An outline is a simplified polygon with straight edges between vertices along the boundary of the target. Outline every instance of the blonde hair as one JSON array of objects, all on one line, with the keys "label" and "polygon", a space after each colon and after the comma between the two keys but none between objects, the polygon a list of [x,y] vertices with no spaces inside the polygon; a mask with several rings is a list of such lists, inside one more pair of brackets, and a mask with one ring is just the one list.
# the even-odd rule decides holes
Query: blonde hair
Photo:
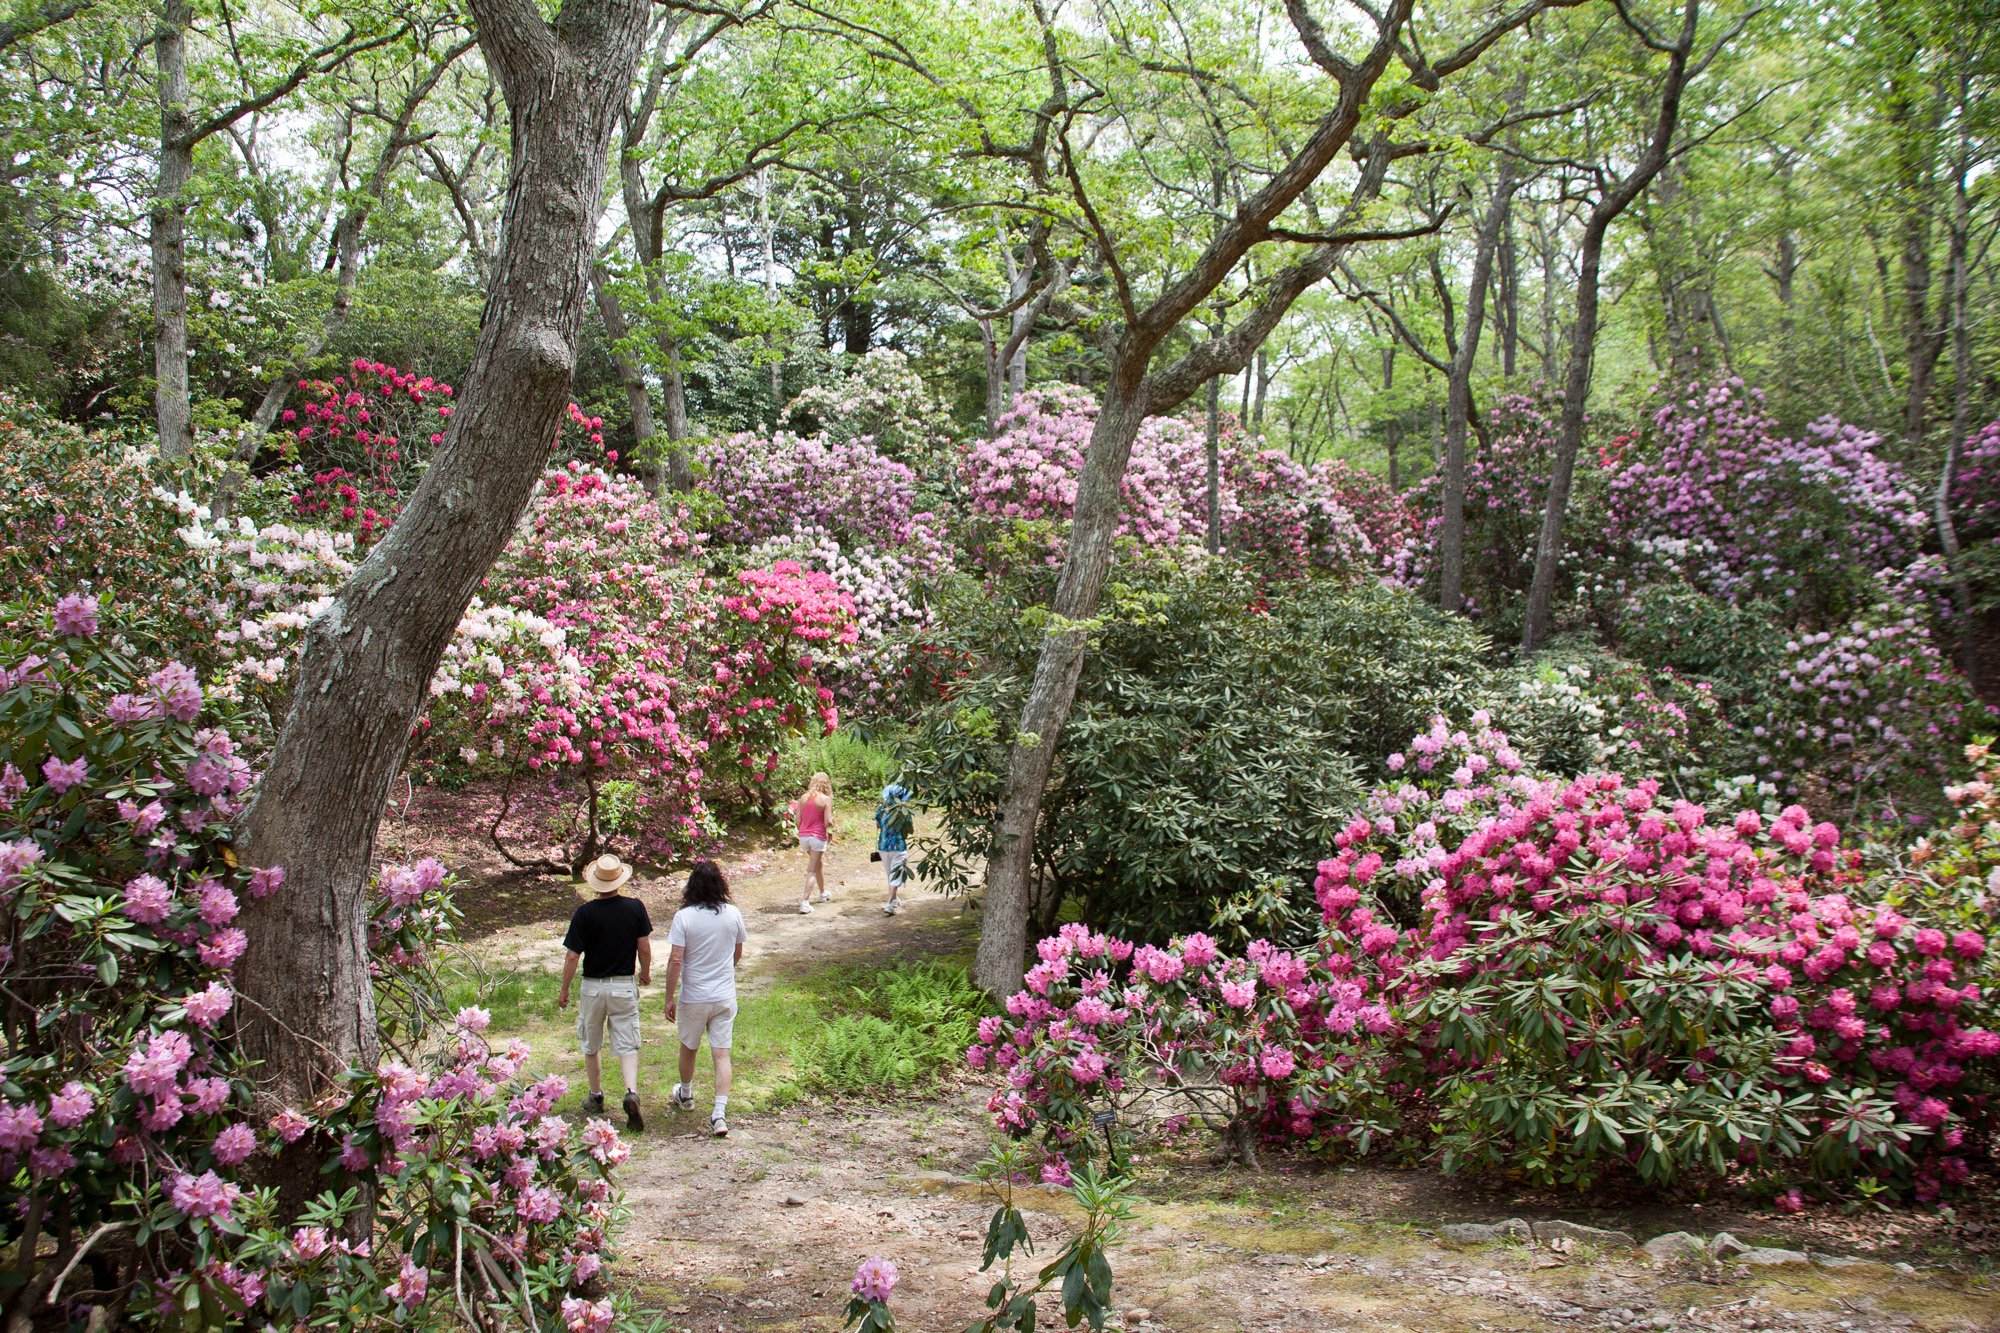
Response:
[{"label": "blonde hair", "polygon": [[822,771],[813,773],[808,781],[807,793],[822,792],[830,797],[832,790],[831,780],[828,773]]}]

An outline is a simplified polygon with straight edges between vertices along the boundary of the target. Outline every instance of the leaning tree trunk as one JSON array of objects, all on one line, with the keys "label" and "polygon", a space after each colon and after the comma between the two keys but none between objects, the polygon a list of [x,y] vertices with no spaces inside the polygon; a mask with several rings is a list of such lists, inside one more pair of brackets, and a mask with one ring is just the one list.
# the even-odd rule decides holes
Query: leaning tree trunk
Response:
[{"label": "leaning tree trunk", "polygon": [[[1574,324],[1565,383],[1565,395],[1523,629],[1522,651],[1530,654],[1543,646],[1550,629],[1553,597],[1576,458],[1582,442],[1598,324],[1602,249],[1609,227],[1652,183],[1669,159],[1694,46],[1700,0],[1683,0],[1683,17],[1678,41],[1671,47],[1651,139],[1628,173],[1593,207],[1584,228],[1580,252]],[[1743,28],[1741,21],[1708,52],[1710,59]],[[1630,26],[1634,21],[1621,9],[1620,16]],[[1647,43],[1661,49],[1650,36]]]},{"label": "leaning tree trunk", "polygon": [[1067,554],[1051,608],[1050,625],[1010,751],[1008,781],[985,877],[981,932],[975,963],[976,981],[990,991],[1004,996],[1019,987],[1032,901],[1032,850],[1044,793],[1053,768],[1057,741],[1071,710],[1083,663],[1086,633],[1081,624],[1095,614],[1108,569],[1122,504],[1120,485],[1145,414],[1142,355],[1137,366],[1117,364],[1098,416],[1078,484]]},{"label": "leaning tree trunk", "polygon": [[512,170],[482,331],[447,440],[398,521],[308,630],[291,704],[246,823],[243,855],[250,864],[284,866],[287,886],[246,910],[250,945],[238,972],[246,1005],[242,1036],[272,1096],[296,1105],[314,1098],[346,1067],[372,1062],[378,1049],[367,956],[367,886],[378,821],[438,661],[470,599],[506,543],[532,492],[563,419],[585,309],[607,145],[636,65],[648,15],[645,0],[569,0],[552,31],[530,0],[473,0],[480,44],[512,110]]},{"label": "leaning tree trunk", "polygon": [[187,0],[163,0],[154,39],[160,119],[160,153],[155,195],[149,217],[152,280],[152,323],[155,376],[154,394],[160,455],[169,459],[184,458],[192,451],[191,400],[188,371],[186,244],[186,193],[193,174],[194,146],[186,64],[186,30],[193,17]]}]

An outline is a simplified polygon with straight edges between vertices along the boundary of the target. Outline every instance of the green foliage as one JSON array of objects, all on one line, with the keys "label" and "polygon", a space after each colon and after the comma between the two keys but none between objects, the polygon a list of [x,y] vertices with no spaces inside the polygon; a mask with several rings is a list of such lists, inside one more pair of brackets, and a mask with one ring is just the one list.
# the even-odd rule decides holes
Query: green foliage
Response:
[{"label": "green foliage", "polygon": [[1770,1078],[1780,1035],[1763,1017],[1763,989],[1741,975],[1715,974],[1702,960],[1686,955],[1655,956],[1639,930],[1643,909],[1592,902],[1567,915],[1516,913],[1480,926],[1474,940],[1447,961],[1418,964],[1440,982],[1408,1015],[1414,1025],[1436,1024],[1437,1046],[1459,1071],[1445,1075],[1432,1107],[1441,1163],[1447,1172],[1521,1171],[1535,1185],[1587,1188],[1630,1167],[1648,1185],[1726,1171],[1747,1153],[1797,1157],[1811,1137],[1803,1110],[1810,1097],[1789,1098]]},{"label": "green foliage", "polygon": [[[1263,588],[1233,564],[1198,557],[1186,565],[1151,557],[1121,563],[1106,594],[1044,805],[1036,845],[1042,926],[1070,899],[1093,924],[1144,939],[1206,926],[1221,903],[1250,885],[1282,884],[1303,903],[1309,874],[1361,793],[1359,783],[1436,712],[1466,712],[1480,676],[1480,638],[1461,623],[1442,619],[1407,594],[1324,579]],[[912,785],[944,819],[940,841],[926,850],[919,872],[956,890],[968,887],[988,846],[1006,771],[1006,750],[1040,643],[1032,606],[985,591],[959,597],[944,619],[950,644],[981,665],[926,717],[911,745]]]},{"label": "green foliage", "polygon": [[1643,586],[1627,603],[1617,625],[1616,640],[1620,653],[1652,668],[1666,668],[1709,683],[1724,714],[1761,715],[1771,707],[1771,694],[1784,664],[1785,629],[1790,620],[1779,605],[1760,599],[1736,605],[1704,594],[1682,583]]},{"label": "green foliage", "polygon": [[849,1006],[806,1040],[793,1074],[800,1087],[812,1092],[853,1094],[910,1090],[934,1081],[942,1072],[956,1065],[977,1034],[977,1022],[987,1009],[985,1000],[961,967],[937,962],[905,964],[876,974],[867,984],[851,986],[835,1002]]},{"label": "green foliage", "polygon": [[1107,1253],[1117,1240],[1119,1226],[1131,1217],[1125,1177],[1100,1175],[1090,1167],[1076,1169],[1067,1180],[1071,1197],[1084,1214],[1082,1224],[1061,1250],[1036,1272],[1033,1284],[1013,1274],[1015,1254],[1033,1254],[1033,1238],[1014,1200],[1014,1181],[1025,1164],[1023,1152],[1014,1144],[997,1145],[978,1173],[999,1201],[983,1244],[981,1273],[1000,1265],[1000,1274],[986,1297],[990,1315],[968,1327],[967,1333],[1034,1333],[1038,1297],[1051,1290],[1059,1291],[1064,1321],[1070,1329],[1086,1323],[1095,1333],[1102,1330],[1111,1306],[1114,1280]]},{"label": "green foliage", "polygon": [[813,773],[826,771],[833,783],[836,801],[866,805],[871,811],[883,787],[895,779],[902,765],[893,742],[885,736],[870,736],[850,727],[826,735],[795,738],[782,752],[769,788],[780,802],[787,802],[800,793]]}]

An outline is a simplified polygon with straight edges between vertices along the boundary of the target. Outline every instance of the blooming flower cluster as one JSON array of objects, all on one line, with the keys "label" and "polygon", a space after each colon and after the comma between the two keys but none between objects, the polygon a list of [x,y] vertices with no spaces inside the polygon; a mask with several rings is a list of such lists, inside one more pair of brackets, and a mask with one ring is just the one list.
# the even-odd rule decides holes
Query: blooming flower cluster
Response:
[{"label": "blooming flower cluster", "polygon": [[1949,774],[1971,730],[1993,718],[1940,650],[1925,619],[1887,605],[1850,625],[1788,639],[1772,708],[1752,727],[1764,776],[1797,793],[1803,780],[1824,781],[1837,796],[1881,819],[1920,822],[1935,810],[1934,794]]},{"label": "blooming flower cluster", "polygon": [[826,531],[847,542],[886,547],[902,546],[935,526],[934,516],[916,510],[916,474],[908,465],[878,452],[867,439],[841,440],[820,436],[797,436],[782,431],[768,437],[749,433],[705,441],[695,451],[700,487],[721,501],[723,516],[713,530],[718,540],[749,545],[803,528]]},{"label": "blooming flower cluster", "polygon": [[[436,1024],[435,977],[422,970],[452,916],[446,877],[435,861],[382,869],[370,938],[383,991],[383,1038],[394,1052],[309,1108],[255,1113],[249,1063],[234,1043],[238,965],[249,944],[242,913],[252,901],[286,891],[282,868],[239,866],[228,841],[255,779],[232,737],[230,700],[207,695],[185,665],[135,666],[104,634],[93,597],[70,594],[55,613],[13,605],[0,638],[0,892],[6,926],[0,960],[10,1031],[39,1033],[32,1047],[9,1042],[0,1104],[0,1208],[23,1221],[36,1264],[62,1271],[109,1225],[142,1238],[109,1258],[115,1280],[95,1284],[109,1322],[182,1327],[193,1310],[208,1324],[346,1320],[433,1328],[460,1319],[459,1304],[428,1299],[438,1275],[479,1307],[554,1306],[600,1268],[613,1199],[608,1173],[627,1151],[607,1122],[574,1128],[555,1113],[561,1081],[522,1082],[526,1046],[492,1047],[479,1009]],[[319,1143],[373,1189],[371,1220],[353,1216],[357,1195],[322,1194],[294,1217],[279,1216],[276,1193],[251,1186],[260,1157],[316,1150]]]},{"label": "blooming flower cluster", "polygon": [[[1663,800],[1657,784],[1603,771],[1564,781],[1531,773],[1500,732],[1436,724],[1390,763],[1406,781],[1379,790],[1340,835],[1315,884],[1325,923],[1313,949],[1290,953],[1259,941],[1235,959],[1197,935],[1156,950],[1070,929],[1040,944],[1041,960],[967,1057],[1007,1075],[991,1104],[999,1123],[1018,1132],[1043,1128],[1056,1152],[1087,1149],[1086,1114],[1095,1099],[1147,1088],[1282,1133],[1365,1149],[1383,1140],[1418,1146],[1439,1126],[1447,1159],[1556,1174],[1546,1147],[1586,1094],[1598,1119],[1567,1137],[1576,1171],[1633,1170],[1655,1182],[1704,1168],[1843,1178],[1866,1172],[1927,1199],[1968,1178],[1971,1146],[1989,1129],[2000,1044],[1980,974],[1989,952],[1981,929],[1945,929],[1869,892],[1857,852],[1798,807],[1717,818],[1698,805]],[[1480,1086],[1504,1090],[1505,1114],[1488,1111]],[[1543,1003],[1530,978],[1566,977]],[[1728,1140],[1716,1134],[1714,1115],[1730,1117]]]},{"label": "blooming flower cluster", "polygon": [[761,785],[789,734],[833,726],[835,698],[820,677],[857,639],[853,604],[828,575],[785,559],[717,580],[695,562],[702,540],[630,479],[573,463],[548,475],[518,536],[489,576],[483,601],[468,610],[432,686],[432,705],[420,726],[426,762],[449,765],[489,757],[531,772],[579,776],[586,788],[612,778],[637,782],[648,837],[679,851],[712,838],[711,795]]},{"label": "blooming flower cluster", "polygon": [[904,353],[880,347],[852,360],[839,380],[806,388],[785,409],[784,420],[801,433],[818,435],[834,443],[862,443],[885,457],[919,466],[945,449],[950,440],[950,408],[933,396]]},{"label": "blooming flower cluster", "polygon": [[1607,535],[1614,541],[1683,543],[1680,575],[1715,595],[1734,600],[1760,596],[1777,598],[1804,614],[1840,614],[1880,570],[1900,568],[1914,558],[1929,521],[1927,509],[1900,467],[1885,457],[1879,437],[1828,417],[1813,423],[1802,438],[1785,438],[1763,408],[1761,396],[1735,378],[1712,385],[1692,384],[1656,412],[1644,437],[1606,463]]},{"label": "blooming flower cluster", "polygon": [[[1219,464],[1221,523],[1225,544],[1295,573],[1315,568],[1351,569],[1373,555],[1367,534],[1342,502],[1342,489],[1355,490],[1351,477],[1327,468],[1307,469],[1277,451],[1252,451],[1238,433],[1232,430]],[[1025,392],[996,424],[994,436],[964,446],[958,470],[972,516],[991,522],[1061,522],[1069,519],[1099,406],[1087,392],[1066,385]],[[1201,429],[1181,418],[1150,418],[1140,427],[1120,489],[1126,506],[1118,532],[1148,545],[1200,544],[1207,532],[1206,448]]]},{"label": "blooming flower cluster", "polygon": [[392,523],[402,494],[421,471],[422,462],[442,441],[453,411],[453,386],[380,361],[356,357],[342,375],[297,381],[297,395],[279,415],[288,457],[301,463],[314,480],[291,498],[300,516],[337,516],[339,526],[351,526],[365,537]]}]

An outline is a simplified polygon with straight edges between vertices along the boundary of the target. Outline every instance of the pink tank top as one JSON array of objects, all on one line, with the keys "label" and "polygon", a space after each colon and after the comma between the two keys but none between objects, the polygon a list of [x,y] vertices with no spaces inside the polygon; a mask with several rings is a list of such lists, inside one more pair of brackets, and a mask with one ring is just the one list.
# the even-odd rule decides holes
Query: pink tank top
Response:
[{"label": "pink tank top", "polygon": [[827,836],[827,812],[825,807],[808,797],[798,801],[795,807],[797,822],[798,836],[802,838],[815,838],[824,841]]}]

